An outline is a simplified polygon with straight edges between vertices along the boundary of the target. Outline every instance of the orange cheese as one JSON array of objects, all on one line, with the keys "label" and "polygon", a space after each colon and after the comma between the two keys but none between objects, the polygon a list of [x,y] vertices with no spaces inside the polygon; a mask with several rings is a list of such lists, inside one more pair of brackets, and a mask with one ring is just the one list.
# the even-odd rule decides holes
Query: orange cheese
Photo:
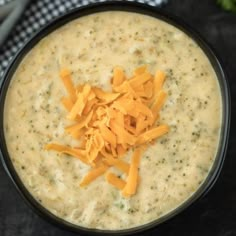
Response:
[{"label": "orange cheese", "polygon": [[67,154],[75,157],[81,160],[83,163],[88,164],[89,164],[89,163],[85,157],[86,153],[85,151],[77,148],[72,148],[67,146],[51,143],[49,145],[48,143],[45,147],[46,150],[51,150],[58,151],[58,152]]},{"label": "orange cheese", "polygon": [[160,125],[160,126],[153,128],[139,135],[139,137],[137,139],[136,144],[139,145],[149,142],[165,134],[169,131],[169,127],[166,125]]},{"label": "orange cheese", "polygon": [[122,84],[125,79],[125,77],[123,69],[120,67],[115,67],[113,73],[113,78],[112,82],[113,86],[117,86],[121,84]]},{"label": "orange cheese", "polygon": [[106,174],[106,178],[107,182],[108,182],[120,190],[121,190],[125,187],[126,183],[126,182],[115,175],[113,173],[109,172]]},{"label": "orange cheese", "polygon": [[86,84],[83,88],[82,92],[77,95],[77,99],[71,110],[68,115],[67,118],[73,120],[75,119],[77,115],[81,116],[82,113],[88,99],[88,97],[90,93],[91,88],[90,85]]},{"label": "orange cheese", "polygon": [[164,72],[161,71],[157,71],[155,75],[154,82],[154,94],[156,94],[157,95],[161,89],[165,80],[165,76]]},{"label": "orange cheese", "polygon": [[161,90],[156,97],[156,98],[151,107],[152,111],[152,112],[154,115],[159,113],[159,112],[163,105],[167,96],[166,92],[165,92],[162,90]]},{"label": "orange cheese", "polygon": [[116,135],[104,124],[101,124],[99,128],[102,136],[104,139],[106,141],[112,145],[114,147],[116,147],[116,143],[117,143],[116,139]]},{"label": "orange cheese", "polygon": [[63,97],[61,98],[61,102],[68,112],[69,111],[71,110],[73,106],[73,102],[72,102],[71,98]]},{"label": "orange cheese", "polygon": [[[146,64],[134,70],[133,76],[129,79],[125,76],[124,70],[120,67],[115,67],[113,72],[112,85],[112,91],[105,91],[100,88],[92,87],[88,84],[74,86],[72,82],[70,70],[65,69],[61,71],[60,76],[70,97],[62,97],[61,102],[68,112],[67,118],[73,121],[73,124],[65,128],[66,133],[70,134],[74,138],[80,141],[80,146],[75,148],[52,143],[45,146],[45,150],[52,150],[68,154],[75,157],[93,168],[85,175],[80,184],[81,187],[86,186],[105,173],[111,167],[116,168],[125,175],[127,179],[122,179],[109,172],[105,175],[107,181],[118,189],[122,191],[123,196],[129,197],[135,194],[140,180],[138,173],[142,153],[149,143],[165,134],[169,131],[169,127],[166,125],[155,126],[160,111],[166,99],[167,95],[162,88],[165,78],[165,74],[159,70],[154,76],[149,73]],[[133,150],[131,164],[121,159],[129,150]]]},{"label": "orange cheese", "polygon": [[80,183],[80,186],[83,187],[87,185],[103,174],[105,173],[108,168],[107,166],[103,165],[102,165],[98,167],[93,169],[85,176],[84,177]]},{"label": "orange cheese", "polygon": [[139,67],[134,70],[134,76],[136,76],[142,74],[147,71],[147,65],[143,65]]},{"label": "orange cheese", "polygon": [[137,148],[136,150],[135,148],[133,155],[131,159],[131,162],[127,179],[127,182],[125,186],[122,191],[123,196],[128,197],[134,194],[135,194],[139,180],[138,171],[139,166],[141,157],[141,153],[142,149],[141,148]]}]

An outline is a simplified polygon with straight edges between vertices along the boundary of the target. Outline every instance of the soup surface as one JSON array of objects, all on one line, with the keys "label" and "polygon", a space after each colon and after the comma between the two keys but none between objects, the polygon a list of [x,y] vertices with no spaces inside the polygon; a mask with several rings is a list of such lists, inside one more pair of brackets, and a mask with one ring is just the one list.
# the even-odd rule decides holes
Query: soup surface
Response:
[{"label": "soup surface", "polygon": [[[90,228],[107,229],[125,229],[144,224],[161,217],[177,207],[191,196],[196,191],[206,178],[214,161],[218,144],[221,124],[221,99],[219,87],[216,76],[208,59],[196,43],[184,33],[176,28],[164,22],[148,16],[132,13],[115,11],[94,14],[83,17],[66,24],[43,39],[28,53],[18,67],[10,84],[6,99],[4,117],[5,135],[10,156],[16,170],[24,184],[37,201],[54,214],[61,218],[78,225]],[[72,123],[65,118],[67,111],[60,105],[60,100],[66,93],[58,74],[62,67],[71,69],[73,78],[75,84],[89,83],[107,90],[111,90],[110,81],[113,68],[118,65],[123,67],[130,76],[134,69],[143,64],[148,65],[149,70],[153,73],[158,69],[164,71],[167,76],[164,88],[168,96],[160,115],[160,122],[168,124],[170,128],[170,132],[156,141],[155,145],[150,145],[143,155],[140,166],[140,181],[137,194],[130,198],[124,198],[117,189],[107,183],[102,175],[85,188],[80,188],[79,183],[89,168],[78,159],[54,152],[44,150],[45,143],[56,142],[68,145],[76,145],[76,141],[64,133],[64,127]],[[130,160],[130,153],[124,158]]]}]

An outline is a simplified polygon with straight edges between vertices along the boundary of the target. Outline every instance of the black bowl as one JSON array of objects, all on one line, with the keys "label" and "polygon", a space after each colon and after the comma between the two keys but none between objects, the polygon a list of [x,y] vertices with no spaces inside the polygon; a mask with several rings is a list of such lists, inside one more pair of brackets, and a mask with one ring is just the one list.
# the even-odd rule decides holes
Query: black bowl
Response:
[{"label": "black bowl", "polygon": [[[4,76],[4,80],[1,88],[0,101],[0,136],[1,159],[6,171],[19,192],[30,206],[40,215],[46,220],[66,229],[79,233],[88,234],[98,234],[103,235],[107,234],[118,235],[132,234],[152,228],[169,219],[175,216],[194,203],[201,197],[209,191],[217,179],[221,170],[224,160],[226,152],[229,133],[230,119],[230,98],[228,85],[224,71],[218,58],[213,51],[208,45],[194,30],[179,19],[168,14],[157,8],[138,3],[121,1],[117,2],[107,2],[92,4],[88,6],[75,9],[65,14],[47,25],[31,38],[18,53],[12,61],[6,71]],[[205,53],[210,61],[216,73],[220,87],[222,98],[222,124],[220,136],[220,141],[215,160],[210,172],[204,182],[196,192],[191,197],[178,207],[162,217],[150,223],[137,227],[129,229],[112,231],[106,230],[89,229],[72,224],[57,217],[51,213],[34,199],[22,182],[13,166],[9,156],[4,135],[3,118],[4,108],[6,95],[10,81],[19,64],[27,53],[43,38],[56,29],[70,21],[80,17],[99,12],[110,11],[114,11],[116,10],[139,13],[151,16],[164,21],[180,29],[193,39],[201,48]]]}]

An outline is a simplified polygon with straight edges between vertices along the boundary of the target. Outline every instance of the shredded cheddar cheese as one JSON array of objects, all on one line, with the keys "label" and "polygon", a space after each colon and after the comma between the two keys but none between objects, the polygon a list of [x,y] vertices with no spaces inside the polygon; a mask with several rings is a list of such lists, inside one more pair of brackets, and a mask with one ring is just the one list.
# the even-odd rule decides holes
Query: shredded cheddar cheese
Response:
[{"label": "shredded cheddar cheese", "polygon": [[[155,140],[170,131],[168,125],[158,123],[159,113],[165,101],[167,94],[162,88],[165,80],[165,74],[161,71],[156,71],[155,77],[147,71],[147,66],[145,65],[134,70],[133,76],[129,79],[127,79],[122,67],[114,67],[112,82],[112,91],[108,92],[96,87],[92,87],[88,84],[77,86],[73,85],[70,70],[64,69],[60,72],[60,76],[66,89],[68,96],[61,99],[62,104],[68,112],[67,118],[73,122],[69,127],[65,127],[65,132],[81,142],[80,147],[71,147],[52,143],[45,146],[45,150],[52,150],[67,154],[75,157],[87,165],[91,166],[91,170],[85,175],[80,184],[81,187],[86,186],[104,173],[106,181],[121,191],[123,197],[129,197],[135,194],[140,180],[138,172],[141,160],[142,153],[151,141]],[[116,168],[126,175],[126,179],[122,179],[110,172],[106,173],[110,167]],[[129,150],[133,150],[133,154],[131,160],[131,164],[121,159]]]}]

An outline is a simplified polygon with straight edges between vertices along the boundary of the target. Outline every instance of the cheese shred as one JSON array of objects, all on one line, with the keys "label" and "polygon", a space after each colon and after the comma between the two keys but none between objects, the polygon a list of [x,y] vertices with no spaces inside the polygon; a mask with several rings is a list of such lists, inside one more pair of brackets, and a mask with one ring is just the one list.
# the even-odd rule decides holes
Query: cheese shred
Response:
[{"label": "cheese shred", "polygon": [[[67,154],[77,158],[92,169],[81,179],[80,186],[84,187],[88,185],[100,176],[104,175],[107,182],[119,189],[124,197],[130,197],[136,193],[140,180],[139,171],[142,154],[150,143],[169,132],[169,126],[165,124],[159,124],[159,113],[165,102],[167,95],[163,89],[163,85],[165,80],[165,73],[158,70],[154,76],[148,72],[146,65],[135,69],[132,77],[128,79],[122,67],[115,67],[113,71],[113,77],[111,80],[112,91],[103,91],[101,88],[93,87],[88,84],[74,86],[71,77],[71,72],[67,69],[61,70],[60,75],[62,81],[68,93],[68,97],[61,98],[61,102],[67,111],[67,117],[72,123],[69,127],[65,127],[66,134],[70,135],[75,139],[79,140],[81,144],[79,147],[73,147],[52,143],[46,145],[45,149]],[[116,168],[123,173],[121,178],[108,171],[110,167]],[[130,163],[121,159],[129,151],[133,151]]]}]

